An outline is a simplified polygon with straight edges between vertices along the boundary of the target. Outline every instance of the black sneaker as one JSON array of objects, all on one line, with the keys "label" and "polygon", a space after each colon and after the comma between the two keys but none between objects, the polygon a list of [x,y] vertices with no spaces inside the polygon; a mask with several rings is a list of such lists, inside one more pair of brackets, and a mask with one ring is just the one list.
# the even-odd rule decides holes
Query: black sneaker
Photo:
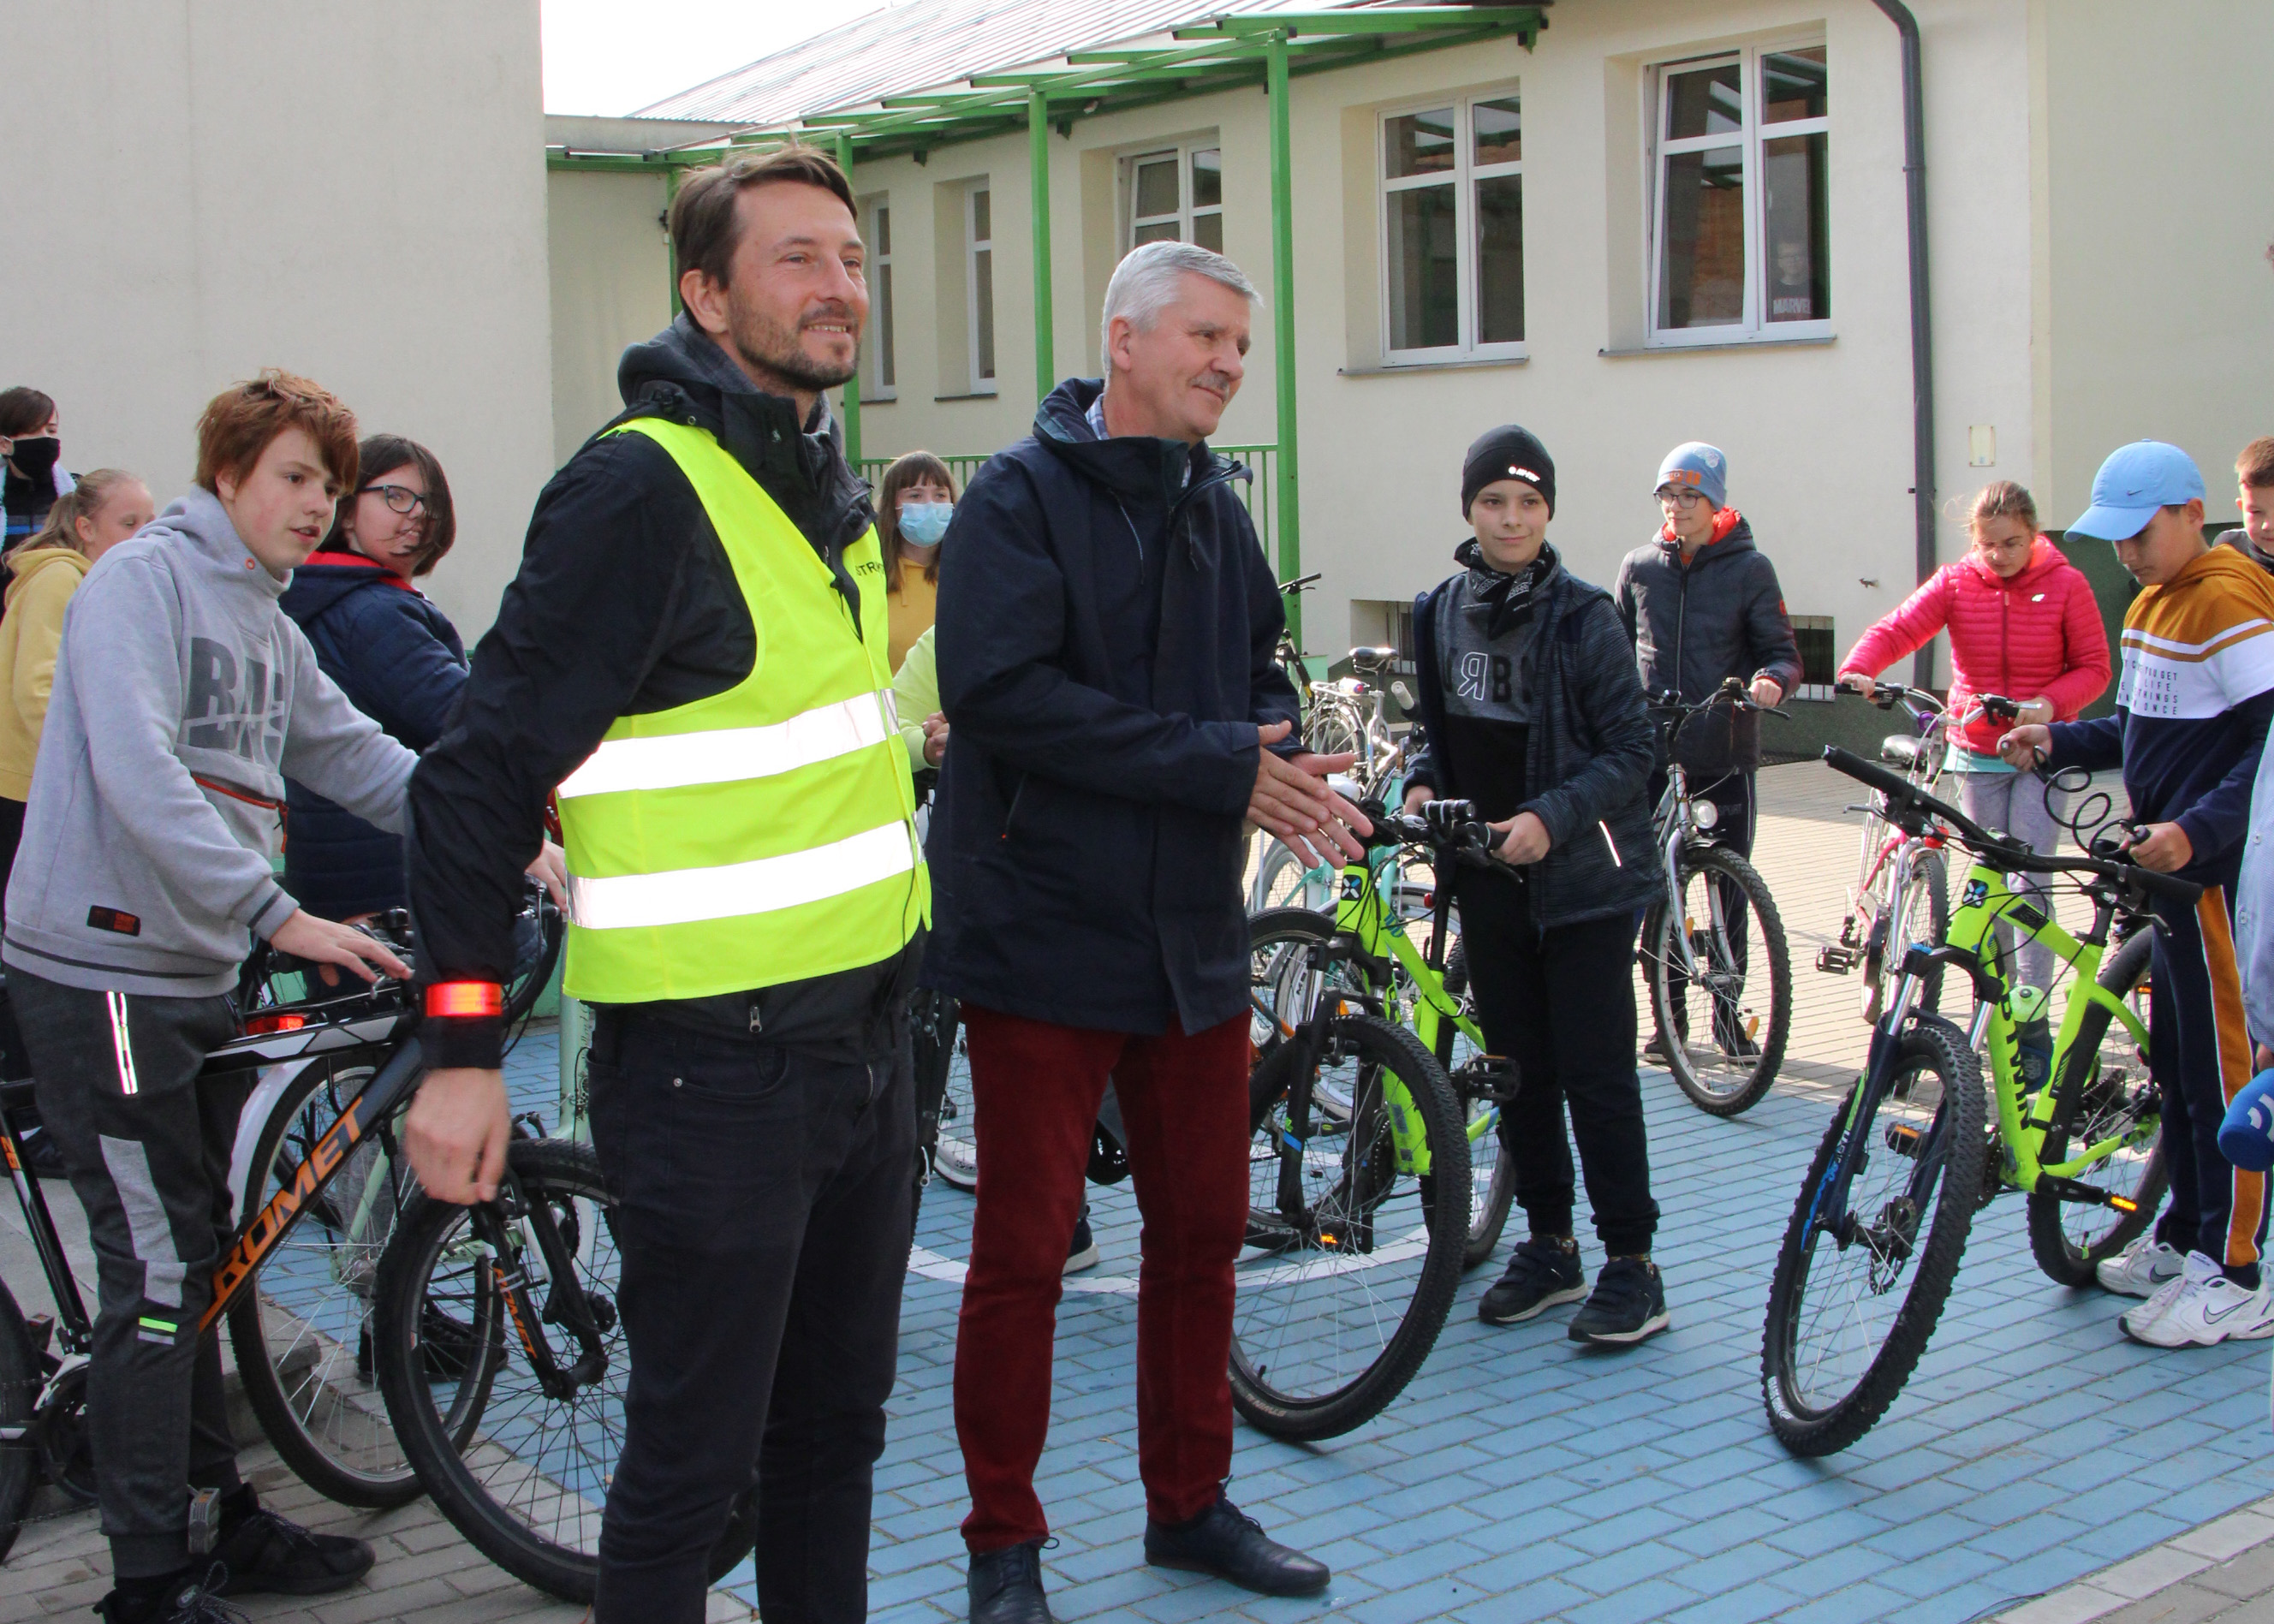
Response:
[{"label": "black sneaker", "polygon": [[1640,1052],[1645,1060],[1661,1066],[1669,1065],[1671,1062],[1670,1048],[1663,1032],[1654,1031]]},{"label": "black sneaker", "polygon": [[1660,1270],[1646,1257],[1609,1259],[1600,1274],[1593,1291],[1568,1329],[1572,1341],[1601,1345],[1622,1346],[1638,1342],[1670,1325]]},{"label": "black sneaker", "polygon": [[249,1484],[225,1498],[222,1533],[212,1555],[224,1575],[213,1588],[218,1594],[233,1596],[260,1593],[308,1596],[331,1593],[351,1586],[373,1567],[372,1545],[357,1538],[313,1532],[260,1507]]},{"label": "black sneaker", "polygon": [[1510,1325],[1533,1318],[1549,1307],[1582,1299],[1588,1293],[1576,1244],[1533,1236],[1516,1245],[1502,1278],[1486,1292],[1479,1304],[1479,1319],[1488,1324]]},{"label": "black sneaker", "polygon": [[1732,1016],[1727,1019],[1716,1021],[1716,1044],[1725,1056],[1734,1060],[1758,1061],[1761,1052],[1759,1047],[1738,1017]]},{"label": "black sneaker", "polygon": [[93,1611],[104,1624],[247,1624],[245,1615],[219,1600],[226,1574],[216,1563],[200,1577],[181,1575],[155,1595],[139,1595],[125,1587],[112,1590]]},{"label": "black sneaker", "polygon": [[1062,1267],[1062,1274],[1071,1274],[1085,1271],[1096,1266],[1100,1260],[1100,1250],[1095,1240],[1088,1219],[1089,1208],[1085,1203],[1072,1236],[1068,1254]]}]

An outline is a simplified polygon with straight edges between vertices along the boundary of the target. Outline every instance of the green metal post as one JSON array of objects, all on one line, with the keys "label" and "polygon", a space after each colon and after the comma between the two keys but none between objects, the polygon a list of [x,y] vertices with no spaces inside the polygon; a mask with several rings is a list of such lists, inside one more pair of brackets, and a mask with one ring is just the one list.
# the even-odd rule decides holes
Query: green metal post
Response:
[{"label": "green metal post", "polygon": [[1051,267],[1048,99],[1039,87],[1029,93],[1028,102],[1031,199],[1030,206],[1033,257],[1037,402],[1047,397],[1056,384]]},{"label": "green metal post", "polygon": [[[669,272],[670,312],[674,320],[682,309],[680,290],[680,268],[676,259],[675,246],[666,228],[666,252]],[[666,170],[666,223],[671,206],[675,199],[681,176],[681,167],[674,163],[667,166]]]},{"label": "green metal post", "polygon": [[[1298,491],[1297,421],[1293,259],[1288,34],[1276,28],[1267,36],[1267,88],[1269,106],[1272,218],[1272,264],[1276,437],[1275,519],[1278,532],[1278,568],[1283,579],[1291,579],[1302,574]],[[1286,614],[1290,633],[1299,650],[1303,647],[1301,601],[1299,597],[1287,599]]]},{"label": "green metal post", "polygon": [[[847,379],[842,387],[845,453],[848,463],[857,475],[862,460],[862,436],[858,367],[858,350],[856,346],[856,367],[854,375]],[[850,184],[853,172],[853,147],[849,133],[840,132],[835,138],[836,161]],[[860,224],[856,215],[856,229]]]}]

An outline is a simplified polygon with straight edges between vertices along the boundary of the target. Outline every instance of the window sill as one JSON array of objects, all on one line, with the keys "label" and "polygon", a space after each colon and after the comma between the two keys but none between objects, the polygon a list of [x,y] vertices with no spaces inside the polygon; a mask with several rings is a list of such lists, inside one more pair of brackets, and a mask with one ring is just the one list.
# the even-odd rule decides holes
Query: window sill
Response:
[{"label": "window sill", "polygon": [[946,395],[938,395],[934,397],[936,402],[945,402],[980,400],[994,400],[999,398],[999,391],[990,390]]},{"label": "window sill", "polygon": [[859,397],[859,402],[862,407],[893,403],[898,400],[897,390],[876,394],[872,394],[863,389]]},{"label": "window sill", "polygon": [[1599,357],[1614,358],[1802,347],[1829,347],[1836,343],[1836,334],[1795,337],[1772,337],[1690,343],[1666,343],[1620,349],[1599,349]]},{"label": "window sill", "polygon": [[1337,376],[1362,377],[1504,368],[1528,365],[1528,355],[1397,363],[1337,368]]}]

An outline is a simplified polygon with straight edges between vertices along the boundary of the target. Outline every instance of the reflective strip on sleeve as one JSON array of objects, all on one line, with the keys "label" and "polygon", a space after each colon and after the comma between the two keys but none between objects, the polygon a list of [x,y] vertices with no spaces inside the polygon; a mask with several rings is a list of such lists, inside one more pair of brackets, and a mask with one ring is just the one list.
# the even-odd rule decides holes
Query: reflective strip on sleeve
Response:
[{"label": "reflective strip on sleeve", "polygon": [[604,741],[557,789],[560,800],[629,791],[652,791],[772,777],[859,751],[895,736],[897,729],[889,690],[854,697],[816,708],[776,725]]},{"label": "reflective strip on sleeve", "polygon": [[730,865],[601,878],[569,877],[570,919],[581,929],[598,930],[659,927],[764,914],[838,896],[915,869],[915,859],[907,823],[896,820],[860,834],[807,850]]}]

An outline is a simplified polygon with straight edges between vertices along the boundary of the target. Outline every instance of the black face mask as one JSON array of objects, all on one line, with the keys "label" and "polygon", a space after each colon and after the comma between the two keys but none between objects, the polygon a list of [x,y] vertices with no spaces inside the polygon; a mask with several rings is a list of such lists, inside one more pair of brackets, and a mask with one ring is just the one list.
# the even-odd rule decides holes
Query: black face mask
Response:
[{"label": "black face mask", "polygon": [[42,481],[57,463],[60,449],[59,439],[49,437],[15,440],[9,459],[25,477],[35,483]]}]

